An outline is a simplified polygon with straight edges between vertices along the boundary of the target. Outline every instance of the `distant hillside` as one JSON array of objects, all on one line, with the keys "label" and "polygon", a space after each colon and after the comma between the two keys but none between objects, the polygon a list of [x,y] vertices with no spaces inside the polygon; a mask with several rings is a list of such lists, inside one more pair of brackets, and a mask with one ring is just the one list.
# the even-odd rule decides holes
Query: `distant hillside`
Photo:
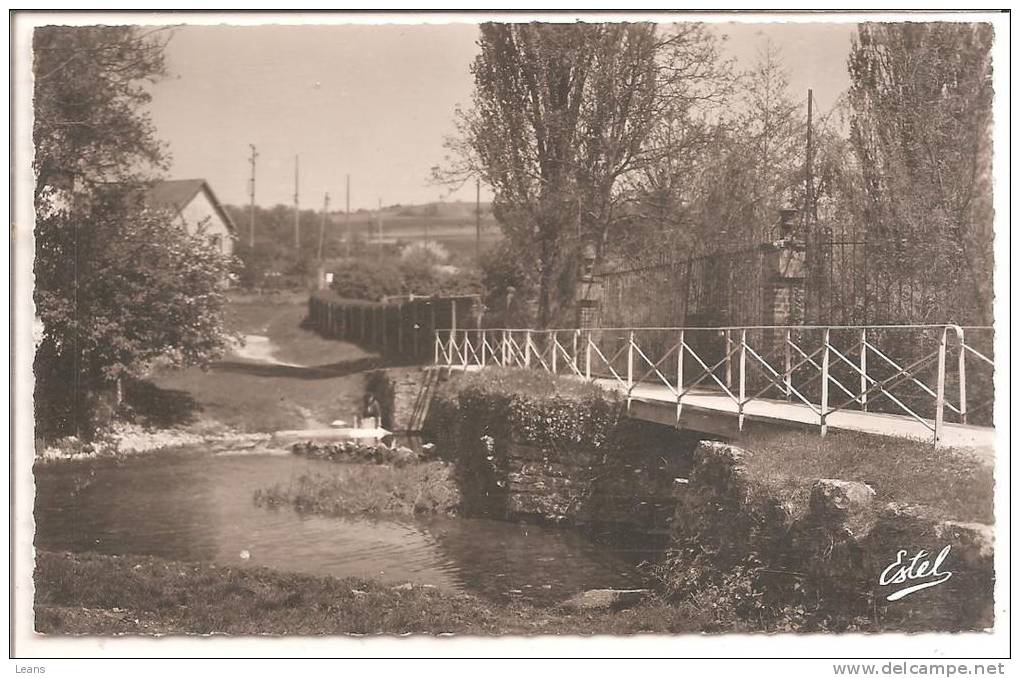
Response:
[{"label": "distant hillside", "polygon": [[[473,257],[475,251],[476,231],[475,202],[455,201],[410,205],[385,205],[381,212],[361,209],[351,213],[349,220],[352,237],[368,242],[379,241],[381,216],[381,238],[387,242],[405,243],[431,239],[442,244],[454,255],[460,257]],[[285,251],[293,241],[293,226],[292,207],[277,205],[271,208],[257,208],[257,239],[263,241],[270,240]],[[340,251],[345,236],[347,220],[343,211],[330,211],[324,241],[326,252]],[[502,231],[492,214],[490,203],[481,203],[481,248],[485,249],[502,239]],[[314,250],[322,214],[302,209],[302,241],[309,239],[308,246]],[[242,206],[227,206],[242,235],[247,233],[248,209]]]}]

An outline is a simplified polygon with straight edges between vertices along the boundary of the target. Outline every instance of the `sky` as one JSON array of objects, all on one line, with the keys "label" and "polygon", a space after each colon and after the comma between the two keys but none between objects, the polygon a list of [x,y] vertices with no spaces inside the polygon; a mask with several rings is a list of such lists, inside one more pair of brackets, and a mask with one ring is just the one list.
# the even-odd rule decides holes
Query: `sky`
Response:
[{"label": "sky", "polygon": [[[475,24],[438,25],[222,26],[188,26],[176,28],[166,51],[169,77],[153,85],[150,112],[159,136],[167,143],[172,157],[170,178],[206,178],[223,203],[248,204],[250,143],[256,145],[256,204],[293,204],[296,155],[300,157],[300,203],[303,208],[321,209],[325,192],[330,193],[331,209],[344,209],[345,175],[351,175],[351,209],[375,208],[381,199],[383,205],[474,199],[473,185],[452,193],[448,187],[429,184],[430,168],[444,161],[443,139],[454,132],[454,109],[470,105],[472,86],[470,64],[477,52]],[[714,29],[727,36],[723,47],[740,68],[749,68],[768,39],[779,46],[790,75],[791,92],[813,90],[818,110],[828,110],[848,84],[846,61],[854,28],[852,24],[782,24],[717,24]]]}]

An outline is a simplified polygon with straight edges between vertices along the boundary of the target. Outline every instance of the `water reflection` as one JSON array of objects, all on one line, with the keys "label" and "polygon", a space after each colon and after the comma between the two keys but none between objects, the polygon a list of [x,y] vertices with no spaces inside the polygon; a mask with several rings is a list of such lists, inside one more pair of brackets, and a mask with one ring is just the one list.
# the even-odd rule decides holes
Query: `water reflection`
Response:
[{"label": "water reflection", "polygon": [[336,468],[328,462],[292,456],[183,452],[112,463],[61,465],[37,470],[36,543],[39,548],[121,554],[142,554],[182,560],[201,560],[336,576],[362,576],[396,584],[408,581],[457,590],[469,590],[497,600],[518,596],[539,601],[559,600],[585,588],[634,586],[637,582],[632,569],[620,555],[571,531],[480,519],[379,520],[301,515],[289,508],[269,509],[256,507],[251,499],[255,490],[293,479],[308,471],[331,472]]}]

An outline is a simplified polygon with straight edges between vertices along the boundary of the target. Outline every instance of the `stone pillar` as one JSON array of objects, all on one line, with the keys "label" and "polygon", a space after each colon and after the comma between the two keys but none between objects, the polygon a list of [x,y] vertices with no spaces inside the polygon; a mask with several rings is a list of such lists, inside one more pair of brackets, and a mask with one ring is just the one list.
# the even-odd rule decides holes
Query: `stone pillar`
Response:
[{"label": "stone pillar", "polygon": [[793,209],[782,209],[780,213],[780,239],[765,245],[765,273],[762,316],[762,325],[795,325],[804,323],[804,291],[806,275],[806,247],[802,234],[795,232],[794,223],[798,210]]},{"label": "stone pillar", "polygon": [[578,282],[575,299],[577,311],[577,327],[581,329],[588,329],[597,327],[600,321],[599,314],[602,297],[602,291],[603,285],[602,281],[594,276],[594,267],[596,256],[595,247],[589,244],[584,248],[581,271],[581,275]]}]

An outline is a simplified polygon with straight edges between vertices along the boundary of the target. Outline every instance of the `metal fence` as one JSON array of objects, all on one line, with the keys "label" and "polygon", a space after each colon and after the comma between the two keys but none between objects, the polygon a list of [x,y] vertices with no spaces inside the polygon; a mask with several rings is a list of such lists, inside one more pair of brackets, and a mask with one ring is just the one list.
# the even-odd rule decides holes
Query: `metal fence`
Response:
[{"label": "metal fence", "polygon": [[766,281],[766,251],[763,246],[726,253],[671,260],[665,257],[641,267],[600,273],[597,277],[602,283],[603,293],[598,325],[608,327],[645,326],[752,325],[761,323],[763,297]]},{"label": "metal fence", "polygon": [[994,402],[992,328],[949,325],[885,325],[881,326],[770,326],[678,327],[542,330],[513,329],[436,332],[434,342],[434,362],[439,365],[468,368],[494,365],[535,369],[591,380],[601,380],[626,392],[629,399],[640,390],[659,400],[675,401],[678,419],[685,404],[709,397],[717,398],[716,405],[730,403],[741,424],[751,403],[785,402],[801,406],[801,412],[787,415],[817,423],[823,434],[833,413],[857,412],[899,415],[922,426],[939,443],[946,423],[989,424]]},{"label": "metal fence", "polygon": [[[962,325],[983,325],[991,323],[990,299],[982,298],[972,272],[968,272],[961,256],[935,255],[929,243],[912,243],[904,239],[870,239],[854,228],[821,226],[808,230],[805,240],[806,271],[798,310],[800,323],[823,325],[934,324],[951,322]],[[765,315],[769,281],[767,262],[768,245],[689,257],[665,255],[640,267],[603,271],[596,276],[603,288],[598,325],[606,327],[647,326],[726,326],[766,324],[774,321]],[[976,273],[991,275],[991,260],[986,271]]]}]

